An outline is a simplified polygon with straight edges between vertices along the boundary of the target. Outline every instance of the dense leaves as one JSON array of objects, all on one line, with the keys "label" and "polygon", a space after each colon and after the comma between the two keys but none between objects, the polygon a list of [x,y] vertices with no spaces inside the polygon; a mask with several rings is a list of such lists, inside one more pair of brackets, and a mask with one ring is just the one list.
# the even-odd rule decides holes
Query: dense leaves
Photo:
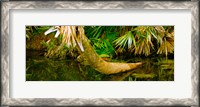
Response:
[{"label": "dense leaves", "polygon": [[[128,72],[115,75],[109,75],[107,76],[97,72],[93,69],[86,65],[75,64],[76,62],[70,63],[66,64],[64,60],[63,65],[58,61],[46,59],[42,61],[38,60],[31,59],[27,60],[27,68],[27,80],[126,80],[130,81],[139,80],[173,80],[173,60],[169,67],[169,62],[165,63],[160,63],[160,60],[155,63],[150,62],[155,55],[164,55],[168,57],[170,53],[173,57],[174,49],[174,26],[84,26],[84,30],[80,30],[78,26],[27,26],[26,29],[26,44],[27,42],[26,49],[41,50],[45,52],[44,56],[54,58],[65,59],[75,58],[74,61],[78,60],[77,49],[74,47],[78,46],[81,51],[85,51],[82,45],[82,39],[79,33],[85,34],[89,39],[90,43],[94,49],[103,59],[114,63],[116,59],[118,63],[121,57],[123,60],[125,57],[130,56],[135,59],[140,58],[150,57],[151,60],[146,63],[142,68],[137,70],[133,72]],[[130,61],[131,59],[121,62],[138,62],[136,61]],[[143,61],[142,59],[137,61]],[[59,71],[57,72],[51,72],[54,71]],[[78,30],[80,32],[75,32]]]},{"label": "dense leaves", "polygon": [[[104,56],[111,57],[116,56],[123,55],[123,53],[127,54],[128,53],[133,56],[142,55],[147,56],[157,54],[161,54],[166,56],[167,57],[169,53],[173,54],[174,50],[174,27],[172,26],[85,26],[84,28],[86,36],[88,37],[92,45],[96,51],[100,56]],[[42,43],[46,48],[47,46],[47,52],[45,55],[48,57],[60,57],[61,59],[65,58],[65,54],[70,54],[70,52],[74,52],[73,47],[77,45],[77,43],[76,39],[78,40],[82,39],[80,37],[76,36],[76,32],[73,30],[75,26],[71,27],[63,26],[49,27],[51,26],[27,26],[26,29],[26,35],[27,39],[30,39],[35,33],[39,32],[43,32],[46,30],[45,34],[48,36],[51,32],[55,31],[57,32],[54,32],[55,37],[57,37],[57,41],[53,40],[55,39],[50,39],[42,42]],[[79,40],[78,45],[82,46],[81,45],[81,42]],[[59,36],[60,32],[62,34]]]}]

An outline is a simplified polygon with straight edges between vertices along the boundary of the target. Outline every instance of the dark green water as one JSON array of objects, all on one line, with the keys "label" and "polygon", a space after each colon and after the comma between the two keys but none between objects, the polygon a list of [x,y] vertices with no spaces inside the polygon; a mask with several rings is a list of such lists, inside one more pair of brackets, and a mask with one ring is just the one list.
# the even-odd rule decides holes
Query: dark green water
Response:
[{"label": "dark green water", "polygon": [[134,62],[141,61],[146,62],[143,66],[137,69],[123,73],[121,73],[110,75],[105,75],[100,73],[96,71],[88,65],[83,65],[77,62],[73,59],[60,60],[54,59],[45,58],[44,56],[39,56],[37,51],[26,52],[26,80],[29,81],[174,81],[174,60],[170,59],[160,58],[157,57],[153,58],[139,58],[129,59],[125,61],[121,60],[114,60],[112,61]]}]

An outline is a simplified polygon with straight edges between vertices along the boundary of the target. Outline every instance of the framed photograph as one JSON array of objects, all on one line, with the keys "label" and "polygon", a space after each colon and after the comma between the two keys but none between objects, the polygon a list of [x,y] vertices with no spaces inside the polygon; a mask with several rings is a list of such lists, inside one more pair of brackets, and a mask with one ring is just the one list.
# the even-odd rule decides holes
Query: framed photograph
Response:
[{"label": "framed photograph", "polygon": [[198,95],[199,81],[199,2],[197,1],[99,1],[93,1],[89,2],[81,1],[50,1],[46,2],[42,1],[2,1],[1,26],[1,40],[2,44],[1,53],[1,70],[2,76],[1,80],[2,98],[2,106],[40,106],[44,105],[55,106],[90,105],[101,105],[105,106],[109,105],[116,106],[145,106],[149,105],[154,106],[172,105],[191,106],[199,106],[199,97]]}]

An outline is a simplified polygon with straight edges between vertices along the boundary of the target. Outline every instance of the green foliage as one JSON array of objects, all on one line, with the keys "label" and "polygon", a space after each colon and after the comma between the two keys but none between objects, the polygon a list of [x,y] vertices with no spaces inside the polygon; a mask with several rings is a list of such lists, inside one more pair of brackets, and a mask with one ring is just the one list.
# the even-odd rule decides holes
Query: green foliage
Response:
[{"label": "green foliage", "polygon": [[49,29],[51,27],[49,26],[26,26],[26,38],[30,39],[31,37],[35,35],[45,31]]},{"label": "green foliage", "polygon": [[[86,36],[89,38],[90,42],[96,51],[100,56],[105,55],[112,57],[112,56],[119,55],[123,55],[124,53],[128,53],[131,55],[143,55],[148,56],[156,54],[162,54],[166,56],[167,57],[169,53],[173,54],[174,50],[174,27],[172,26],[85,26],[84,28]],[[49,57],[54,56],[61,56],[63,57],[61,59],[65,58],[65,54],[70,51],[69,48],[70,44],[74,45],[76,44],[75,39],[77,39],[74,34],[69,35],[66,33],[62,36],[58,36],[58,38],[52,39],[47,41],[43,41],[41,44],[46,47],[47,47],[47,54],[44,54]],[[34,35],[39,33],[40,32],[44,32],[51,28],[51,26],[27,26],[26,29],[26,35],[27,39],[31,39]],[[58,51],[59,49],[61,49],[59,53]],[[57,54],[62,54],[63,55],[59,55]],[[67,31],[67,27],[66,30],[62,30]]]},{"label": "green foliage", "polygon": [[174,46],[173,31],[173,26],[164,26],[166,27],[158,26],[137,26],[135,27],[129,27],[126,33],[115,40],[113,42],[118,52],[122,53],[123,52],[128,52],[126,51],[132,52],[136,55],[143,55],[148,56],[152,54],[153,53],[157,52],[157,54],[165,54],[167,57],[168,53],[173,53]]},{"label": "green foliage", "polygon": [[91,40],[93,44],[93,46],[96,51],[99,55],[105,54],[109,56],[110,56],[114,55],[115,51],[114,47],[112,45],[108,40],[99,38],[100,39],[91,39]]},{"label": "green foliage", "polygon": [[[136,41],[137,41],[132,50],[132,52],[133,50],[135,54],[139,54],[139,55],[143,54],[143,55],[147,56],[151,54],[151,50],[155,48],[154,47],[152,40],[156,38],[155,33],[156,32],[153,32],[154,31],[156,30],[152,29],[152,28],[154,27],[143,26],[139,26],[134,29],[135,33],[135,37]],[[151,29],[152,31],[151,33]]]},{"label": "green foliage", "polygon": [[106,35],[106,37],[110,36],[111,38],[110,39],[113,37],[111,36],[115,36],[116,30],[116,26],[86,26],[84,27],[85,33],[86,34],[88,38],[104,38]]},{"label": "green foliage", "polygon": [[[86,36],[88,37],[93,47],[100,56],[101,57],[112,57],[117,54],[122,56],[127,54],[140,56],[143,55],[148,56],[156,54],[162,54],[166,56],[170,53],[174,52],[174,26],[85,26],[84,28]],[[88,66],[84,66],[76,63],[76,62],[66,62],[66,55],[71,55],[77,56],[77,51],[72,48],[69,48],[69,44],[76,43],[71,39],[75,39],[74,35],[70,35],[70,38],[62,38],[65,36],[61,35],[56,38],[44,39],[40,44],[46,48],[46,52],[45,55],[49,57],[64,59],[62,63],[53,59],[46,59],[42,61],[38,60],[27,60],[32,63],[27,63],[26,68],[27,73],[26,76],[27,80],[34,80],[39,81],[48,80],[63,81],[70,80],[74,81],[81,80],[89,80],[87,81],[96,80],[112,80],[112,77],[121,76],[121,74],[113,75],[104,75],[99,73],[92,68]],[[174,80],[174,68],[173,61],[165,60],[166,62],[162,60],[157,60],[153,62],[148,61],[143,67],[134,71],[134,73],[130,73],[130,75],[126,75],[124,80],[130,81],[157,80],[170,80],[168,81]],[[26,31],[27,43],[29,43],[29,40],[38,41],[33,38],[40,33],[44,34],[43,33],[51,27],[49,26],[27,26]],[[134,58],[135,61],[131,59],[125,62],[133,62],[144,61],[143,59]],[[48,38],[50,35],[44,36],[38,35],[42,38]],[[119,62],[119,59],[114,59],[111,61],[115,61]],[[63,39],[65,43],[63,43]],[[114,80],[118,79],[113,79]]]},{"label": "green foliage", "polygon": [[126,34],[118,38],[113,41],[116,46],[117,49],[118,47],[118,52],[120,52],[124,51],[128,49],[131,49],[133,44],[135,46],[136,46],[136,42],[133,33],[132,35],[132,31],[128,31]]},{"label": "green foliage", "polygon": [[90,40],[93,47],[97,53],[101,56],[106,56],[104,55],[111,57],[116,53],[115,50],[114,45],[113,47],[112,41],[116,39],[117,37],[116,27],[114,26],[86,26],[84,27],[86,35]]},{"label": "green foliage", "polygon": [[[91,44],[92,42],[94,48],[98,54],[108,54],[113,53],[112,55],[116,53],[125,53],[129,52],[130,54],[133,53],[136,55],[143,55],[148,56],[155,53],[160,54],[168,55],[168,53],[173,53],[174,45],[173,40],[174,42],[173,35],[174,27],[172,26],[86,26],[84,27],[87,37],[91,40]],[[109,43],[105,43],[104,39],[105,39],[110,42]],[[106,45],[108,45],[111,47],[106,47]]]}]

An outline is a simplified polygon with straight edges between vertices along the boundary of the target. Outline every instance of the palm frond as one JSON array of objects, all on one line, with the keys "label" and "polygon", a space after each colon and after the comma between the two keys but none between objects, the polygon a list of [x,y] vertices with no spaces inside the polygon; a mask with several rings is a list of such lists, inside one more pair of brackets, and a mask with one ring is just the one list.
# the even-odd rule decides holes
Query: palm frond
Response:
[{"label": "palm frond", "polygon": [[120,37],[113,41],[114,44],[117,49],[120,50],[130,49],[134,46],[136,45],[134,35],[133,36],[132,31],[128,31],[126,34]]}]

